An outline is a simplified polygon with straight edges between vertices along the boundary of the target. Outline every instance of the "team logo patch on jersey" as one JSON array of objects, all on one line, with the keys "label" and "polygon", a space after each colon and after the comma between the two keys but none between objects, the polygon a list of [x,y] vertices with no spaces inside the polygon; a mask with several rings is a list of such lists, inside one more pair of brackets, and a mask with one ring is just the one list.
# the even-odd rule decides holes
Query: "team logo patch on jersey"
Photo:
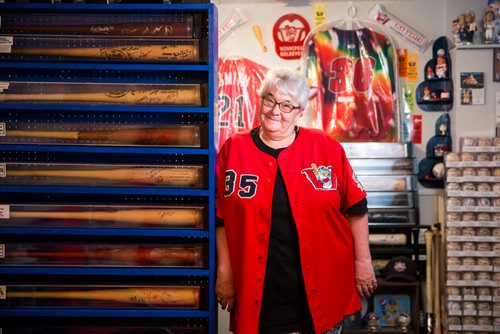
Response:
[{"label": "team logo patch on jersey", "polygon": [[332,171],[332,166],[321,166],[317,167],[316,164],[312,163],[310,168],[302,169],[301,173],[305,175],[314,188],[318,190],[337,190],[337,179],[336,175]]},{"label": "team logo patch on jersey", "polygon": [[356,183],[358,188],[364,191],[365,190],[358,178],[354,171],[353,170],[352,177],[353,179]]}]

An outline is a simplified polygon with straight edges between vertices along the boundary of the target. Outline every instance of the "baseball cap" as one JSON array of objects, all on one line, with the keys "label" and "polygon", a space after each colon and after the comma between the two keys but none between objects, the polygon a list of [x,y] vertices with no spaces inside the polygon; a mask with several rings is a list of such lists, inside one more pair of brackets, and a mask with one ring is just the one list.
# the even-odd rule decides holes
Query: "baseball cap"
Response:
[{"label": "baseball cap", "polygon": [[395,280],[416,281],[416,274],[417,270],[416,265],[410,258],[403,256],[398,256],[393,258],[392,258],[384,269],[383,276],[386,281]]}]

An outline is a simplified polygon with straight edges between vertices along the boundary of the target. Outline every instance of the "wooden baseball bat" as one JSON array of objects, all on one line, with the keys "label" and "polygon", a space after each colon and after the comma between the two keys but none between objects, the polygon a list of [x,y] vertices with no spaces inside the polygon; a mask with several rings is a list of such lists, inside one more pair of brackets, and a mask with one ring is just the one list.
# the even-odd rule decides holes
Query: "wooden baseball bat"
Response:
[{"label": "wooden baseball bat", "polygon": [[439,229],[433,229],[433,280],[433,311],[434,319],[433,326],[434,334],[441,334],[441,309],[440,305],[441,295],[441,278],[440,274],[441,254],[441,235]]},{"label": "wooden baseball bat", "polygon": [[18,55],[53,56],[92,58],[117,59],[122,60],[171,61],[194,61],[198,60],[198,48],[194,45],[183,45],[134,45],[103,47],[61,48],[12,48],[11,53]]},{"label": "wooden baseball bat", "polygon": [[22,298],[45,299],[66,299],[116,302],[118,303],[137,304],[151,306],[199,307],[199,303],[200,291],[199,287],[179,287],[141,288],[98,289],[92,290],[75,290],[53,291],[7,291],[6,298]]},{"label": "wooden baseball bat", "polygon": [[252,30],[257,39],[258,42],[261,47],[261,51],[264,52],[268,51],[263,40],[262,32],[259,25],[254,25],[252,28]]},{"label": "wooden baseball bat", "polygon": [[318,177],[319,173],[317,166],[315,163],[311,163],[311,166],[313,170],[314,175],[317,177]]},{"label": "wooden baseball bat", "polygon": [[373,259],[372,262],[372,266],[373,266],[375,270],[379,270],[382,271],[387,265],[390,261],[391,260],[385,259]]},{"label": "wooden baseball bat", "polygon": [[424,233],[425,242],[426,250],[426,269],[425,302],[425,307],[427,323],[427,329],[428,333],[433,333],[433,329],[432,300],[433,302],[432,293],[432,288],[433,284],[432,279],[432,246],[433,232],[430,230],[426,230]]},{"label": "wooden baseball bat", "polygon": [[174,145],[195,146],[199,145],[200,129],[196,126],[179,126],[175,127],[152,128],[135,128],[111,130],[73,131],[35,131],[13,130],[6,130],[5,137],[14,137],[47,138],[77,140],[87,140],[125,144],[156,145]]},{"label": "wooden baseball bat", "polygon": [[407,241],[407,237],[406,234],[370,234],[369,237],[369,244],[372,245],[381,245],[385,246],[400,245],[406,245]]},{"label": "wooden baseball bat", "polygon": [[195,186],[202,182],[202,174],[200,169],[193,167],[165,167],[145,168],[138,167],[134,168],[125,168],[89,170],[7,170],[7,177],[46,177],[60,179],[60,178],[103,180],[136,185],[150,185],[173,186],[184,187]]},{"label": "wooden baseball bat", "polygon": [[37,94],[8,93],[0,94],[0,102],[7,101],[49,101],[72,102],[92,102],[107,103],[130,104],[163,105],[164,104],[201,106],[201,94],[199,85],[184,85],[176,88],[166,89],[135,90],[125,91],[104,92],[84,93],[59,93]]},{"label": "wooden baseball bat", "polygon": [[202,226],[204,221],[203,214],[203,209],[199,208],[175,208],[165,209],[154,208],[150,209],[128,209],[97,211],[70,211],[64,212],[42,211],[10,211],[10,218],[47,219],[71,219],[95,221],[101,221],[122,222],[138,224],[177,226]]},{"label": "wooden baseball bat", "polygon": [[201,255],[199,249],[191,247],[155,247],[133,246],[119,246],[111,248],[107,247],[99,249],[95,246],[83,246],[81,250],[71,251],[65,251],[62,247],[60,251],[32,251],[30,250],[5,252],[6,258],[40,258],[63,259],[78,259],[94,261],[99,260],[106,262],[139,265],[196,265],[200,263],[201,259]]},{"label": "wooden baseball bat", "polygon": [[0,33],[15,34],[26,33],[70,35],[97,35],[140,36],[157,36],[161,37],[192,38],[193,35],[190,23],[179,22],[165,23],[144,23],[138,22],[136,23],[95,24],[61,25],[9,25],[3,24],[0,28]]}]

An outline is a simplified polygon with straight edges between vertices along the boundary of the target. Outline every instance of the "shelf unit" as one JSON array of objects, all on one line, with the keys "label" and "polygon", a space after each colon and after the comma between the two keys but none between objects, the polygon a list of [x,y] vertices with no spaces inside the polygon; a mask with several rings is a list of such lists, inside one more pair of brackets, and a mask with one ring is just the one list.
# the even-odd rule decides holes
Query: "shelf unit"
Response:
[{"label": "shelf unit", "polygon": [[[364,318],[368,312],[375,312],[374,299],[377,295],[396,295],[400,294],[409,296],[409,303],[411,324],[406,332],[411,333],[419,333],[420,329],[419,318],[420,300],[419,296],[420,286],[420,279],[413,282],[399,282],[385,281],[382,276],[383,269],[392,258],[403,255],[411,259],[419,266],[419,253],[418,238],[420,227],[418,216],[418,199],[416,179],[416,164],[414,154],[414,148],[412,143],[341,143],[357,176],[367,193],[370,236],[381,234],[399,236],[398,241],[392,243],[380,244],[370,242],[370,248],[374,265],[378,278],[378,288],[369,299],[363,301],[364,305],[363,311],[355,316],[346,324],[342,332],[351,333],[364,333],[368,331]],[[377,333],[399,333],[402,329],[395,325],[378,327]]]},{"label": "shelf unit", "polygon": [[[216,303],[214,293],[215,234],[214,215],[214,109],[217,97],[217,10],[213,4],[153,5],[35,4],[11,3],[0,5],[3,25],[7,24],[9,15],[34,21],[37,16],[50,21],[79,19],[81,15],[88,18],[131,23],[166,17],[173,19],[191,17],[196,31],[191,39],[197,42],[199,59],[187,62],[102,59],[86,59],[42,56],[34,57],[0,54],[0,80],[4,94],[16,83],[27,86],[34,82],[66,86],[84,83],[93,90],[103,83],[140,87],[195,84],[201,86],[201,103],[197,105],[184,105],[145,103],[85,103],[81,101],[0,101],[0,219],[0,244],[4,254],[0,261],[0,271],[4,300],[0,302],[0,322],[4,333],[44,332],[73,333],[91,327],[93,333],[110,330],[114,333],[156,333],[160,330],[187,333],[214,333],[216,329]],[[16,288],[33,289],[29,292],[66,285],[77,286],[84,290],[102,286],[106,288],[181,287],[195,288],[199,296],[196,306],[154,305],[139,302],[111,303],[107,302],[85,303],[79,299],[47,304],[42,296],[14,302],[8,299]],[[74,166],[84,166],[83,170],[101,167],[148,168],[147,172],[155,173],[166,166],[189,170],[200,165],[200,176],[192,186],[163,185],[158,177],[149,183],[95,181],[45,177],[41,176],[25,179],[8,177],[16,165],[40,168],[52,165],[70,169]],[[199,145],[175,145],[130,143],[120,144],[96,140],[8,139],[9,129],[67,131],[75,127],[81,130],[123,130],[146,127],[155,129],[167,126],[179,127],[194,126],[200,138]],[[16,211],[73,211],[112,211],[143,209],[175,210],[195,207],[201,211],[201,226],[181,225],[170,227],[152,224],[132,223],[86,218],[16,220],[12,214]],[[137,248],[145,248],[148,254],[171,245],[189,248],[196,246],[200,249],[201,259],[189,264],[157,264],[146,261],[137,254]],[[36,245],[45,252],[52,247],[51,260],[30,257],[31,262],[6,263],[13,249],[29,252]],[[121,259],[88,261],[94,248],[110,251],[112,246],[136,257],[135,262]],[[69,255],[67,247],[81,247],[86,255],[69,259],[69,265],[53,258]],[[24,37],[36,40],[49,35],[28,34]],[[128,34],[130,41],[141,42],[142,38]],[[20,34],[6,34],[16,42]],[[149,42],[157,43],[162,39],[152,38]],[[114,43],[116,38],[111,37],[105,41]],[[104,169],[104,175],[109,177],[110,172]]]},{"label": "shelf unit", "polygon": [[500,303],[499,265],[498,250],[500,242],[500,199],[498,195],[500,187],[500,139],[492,137],[462,137],[460,141],[460,151],[456,153],[449,153],[445,156],[446,178],[446,283],[446,304],[447,330],[451,333],[466,331],[475,332],[499,332],[500,314],[498,310]]}]

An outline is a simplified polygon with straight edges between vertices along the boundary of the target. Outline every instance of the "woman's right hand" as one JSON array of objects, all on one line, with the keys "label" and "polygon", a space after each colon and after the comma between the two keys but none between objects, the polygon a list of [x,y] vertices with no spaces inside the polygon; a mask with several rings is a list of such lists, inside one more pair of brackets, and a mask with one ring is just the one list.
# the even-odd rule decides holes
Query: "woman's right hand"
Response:
[{"label": "woman's right hand", "polygon": [[216,290],[216,294],[219,305],[220,303],[223,310],[227,308],[228,313],[232,310],[235,301],[234,294],[233,279],[231,270],[217,269]]}]

